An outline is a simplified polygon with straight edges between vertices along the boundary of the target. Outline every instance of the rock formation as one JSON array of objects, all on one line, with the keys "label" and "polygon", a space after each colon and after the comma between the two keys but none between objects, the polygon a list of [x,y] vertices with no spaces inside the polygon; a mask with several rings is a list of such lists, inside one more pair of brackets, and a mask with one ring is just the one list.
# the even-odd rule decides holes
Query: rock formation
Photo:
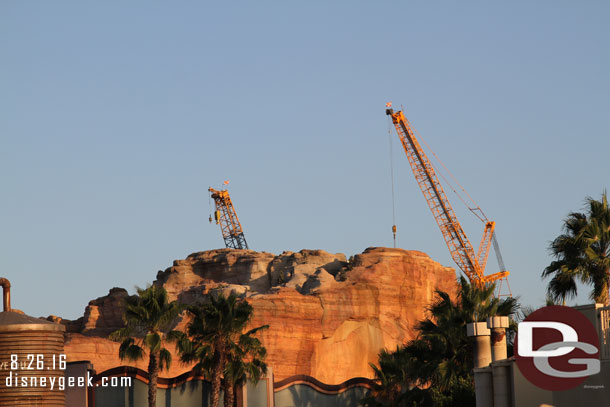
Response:
[{"label": "rock formation", "polygon": [[[425,307],[432,301],[435,289],[454,293],[456,286],[454,269],[441,266],[423,252],[384,248],[370,248],[348,260],[341,254],[333,254],[320,250],[304,250],[276,255],[248,250],[223,249],[195,253],[182,260],[175,261],[172,267],[158,273],[154,284],[162,286],[168,291],[170,298],[188,304],[203,300],[206,294],[216,291],[235,292],[248,299],[254,309],[253,327],[266,324],[271,327],[261,333],[261,339],[268,352],[267,363],[273,368],[276,380],[299,374],[310,375],[327,384],[337,384],[355,376],[372,377],[372,370],[368,364],[376,362],[378,352],[383,348],[392,348],[414,337],[413,325],[425,316]],[[61,321],[67,325],[66,352],[69,360],[91,360],[98,372],[127,363],[118,360],[118,344],[103,338],[109,333],[122,326],[122,299],[128,295],[124,289],[113,288],[107,296],[91,301],[86,309],[84,317],[76,321]],[[172,377],[189,370],[189,366],[174,363],[170,371],[161,373],[166,377]],[[146,360],[136,365],[146,370]],[[183,327],[187,321],[182,321],[178,327]]]}]

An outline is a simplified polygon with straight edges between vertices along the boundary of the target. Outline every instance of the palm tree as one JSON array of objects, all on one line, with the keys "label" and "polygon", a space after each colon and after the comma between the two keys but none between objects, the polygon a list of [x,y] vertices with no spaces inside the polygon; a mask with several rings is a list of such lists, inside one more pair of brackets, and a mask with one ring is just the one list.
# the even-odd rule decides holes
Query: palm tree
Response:
[{"label": "palm tree", "polygon": [[397,346],[395,351],[381,350],[378,356],[378,361],[379,367],[373,364],[370,364],[374,372],[376,382],[370,395],[361,400],[361,404],[366,407],[400,406],[406,404],[405,396],[407,387],[412,380],[408,372],[413,371],[413,359],[404,346]]},{"label": "palm tree", "polygon": [[519,309],[516,299],[510,297],[501,300],[493,296],[495,286],[479,287],[470,284],[466,278],[460,277],[457,297],[454,302],[448,293],[438,290],[435,294],[435,300],[428,308],[429,315],[415,326],[418,336],[392,353],[384,352],[380,353],[379,368],[374,368],[376,378],[382,387],[373,393],[379,404],[369,403],[364,405],[397,406],[433,406],[467,405],[474,404],[474,392],[472,371],[473,367],[471,340],[466,334],[466,323],[484,321],[491,316],[511,316]]},{"label": "palm tree", "polygon": [[172,359],[171,354],[164,346],[167,341],[174,341],[180,338],[180,332],[169,329],[181,312],[182,308],[176,301],[168,302],[167,292],[163,287],[150,286],[145,289],[137,288],[137,295],[126,298],[123,319],[126,326],[112,333],[110,337],[115,340],[123,339],[119,349],[119,356],[121,360],[137,361],[144,358],[146,352],[149,358],[148,371],[149,375],[148,392],[148,407],[156,407],[157,384],[159,372],[170,367]]},{"label": "palm tree", "polygon": [[548,285],[548,292],[553,300],[565,302],[566,299],[576,296],[577,292],[576,280],[593,286],[590,298],[596,302],[606,305],[610,305],[609,289],[610,285],[610,208],[605,190],[600,201],[594,199],[589,196],[586,200],[586,213],[571,212],[566,218],[563,225],[564,233],[560,235],[551,242],[549,249],[555,260],[550,263],[542,273],[543,277],[552,277]]},{"label": "palm tree", "polygon": [[518,309],[517,299],[510,297],[501,300],[493,295],[495,286],[491,285],[480,288],[470,284],[464,276],[460,277],[457,301],[452,301],[448,293],[440,291],[436,292],[437,299],[428,309],[430,316],[417,324],[418,338],[407,345],[409,352],[422,363],[417,368],[419,386],[430,381],[442,388],[449,386],[460,378],[470,377],[473,367],[471,341],[466,335],[465,327],[468,323],[485,321],[490,316],[512,316]]},{"label": "palm tree", "polygon": [[228,356],[227,365],[224,371],[224,376],[222,384],[225,396],[224,399],[224,407],[232,407],[234,403],[235,387],[244,384],[248,379],[255,384],[267,373],[267,366],[264,362],[266,355],[266,350],[262,345],[259,339],[251,336],[259,330],[267,328],[267,326],[263,326],[250,330],[240,336],[238,342],[232,347]]},{"label": "palm tree", "polygon": [[257,381],[266,371],[266,365],[262,362],[267,352],[258,339],[252,336],[258,331],[268,327],[267,325],[244,331],[252,316],[253,310],[252,306],[244,300],[239,300],[235,294],[231,293],[228,298],[221,294],[217,296],[210,296],[210,303],[199,303],[188,308],[192,315],[192,319],[186,328],[189,338],[183,337],[177,345],[183,362],[197,362],[194,367],[195,371],[203,372],[211,377],[212,387],[210,401],[211,407],[218,407],[221,387],[225,387],[225,406],[232,406],[234,398],[234,386],[249,378]]}]

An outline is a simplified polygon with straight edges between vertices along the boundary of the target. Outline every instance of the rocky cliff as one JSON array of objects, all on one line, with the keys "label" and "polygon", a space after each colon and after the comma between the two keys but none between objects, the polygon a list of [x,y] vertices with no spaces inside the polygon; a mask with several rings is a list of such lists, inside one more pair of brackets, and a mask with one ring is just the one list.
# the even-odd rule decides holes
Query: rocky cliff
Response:
[{"label": "rocky cliff", "polygon": [[[348,260],[341,254],[333,254],[320,250],[303,250],[299,252],[285,252],[279,255],[256,251],[223,249],[195,253],[182,260],[176,260],[172,267],[158,273],[154,284],[165,287],[172,299],[188,304],[204,299],[206,294],[216,291],[235,292],[248,299],[254,309],[253,327],[266,324],[271,328],[262,332],[261,338],[268,351],[268,364],[273,368],[276,381],[299,373],[309,375],[329,384],[337,384],[356,376],[373,377],[369,363],[375,362],[380,348],[392,348],[414,337],[413,325],[424,316],[426,306],[431,302],[435,288],[453,293],[456,288],[456,277],[453,269],[441,265],[422,252],[383,248],[370,248]],[[106,335],[121,326],[122,299],[129,294],[123,289],[113,288],[108,295],[89,302],[83,317],[76,321],[65,321],[68,329],[66,351],[69,360],[91,360],[98,372],[124,364],[118,358],[118,344],[105,339]],[[189,366],[174,363],[171,370],[161,375],[172,377],[189,370]],[[144,370],[147,363],[143,361],[136,365]]]}]

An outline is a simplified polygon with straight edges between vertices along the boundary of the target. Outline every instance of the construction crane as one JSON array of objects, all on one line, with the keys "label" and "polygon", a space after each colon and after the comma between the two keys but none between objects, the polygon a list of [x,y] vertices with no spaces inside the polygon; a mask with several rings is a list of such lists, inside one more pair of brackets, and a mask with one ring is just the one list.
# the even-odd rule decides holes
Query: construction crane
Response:
[{"label": "construction crane", "polygon": [[[214,199],[215,207],[214,217],[216,224],[220,225],[221,230],[224,241],[227,248],[240,249],[249,249],[244,235],[243,230],[228,192],[227,190],[216,190],[210,187],[209,190],[211,198]],[[212,222],[212,216],[210,215],[209,221]]]},{"label": "construction crane", "polygon": [[[458,220],[448,200],[431,163],[419,143],[409,123],[402,111],[394,112],[389,102],[386,106],[386,114],[391,117],[417,182],[440,229],[454,261],[466,275],[471,283],[481,287],[500,279],[506,279],[509,273],[504,266],[495,237],[495,222],[489,221],[480,208],[476,208],[479,212],[479,217],[485,224],[483,236],[476,255],[473,247]],[[497,273],[486,275],[484,273],[492,241],[497,256],[501,271]]]}]

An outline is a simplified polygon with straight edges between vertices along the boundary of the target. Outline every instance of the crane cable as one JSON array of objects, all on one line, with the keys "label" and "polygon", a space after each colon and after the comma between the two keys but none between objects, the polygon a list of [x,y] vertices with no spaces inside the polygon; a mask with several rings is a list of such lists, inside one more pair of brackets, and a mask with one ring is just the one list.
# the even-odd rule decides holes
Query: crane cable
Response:
[{"label": "crane cable", "polygon": [[[447,168],[443,162],[434,152],[431,148],[421,136],[417,130],[411,124],[411,128],[417,135],[419,140],[421,140],[426,147],[463,192],[472,203],[473,206],[469,205],[461,195],[454,187],[452,183],[444,176],[442,172],[437,169],[435,171],[444,181],[466,207],[480,220],[484,223],[488,222],[488,219],[482,209],[459,182],[452,172]],[[496,236],[495,230],[492,235],[492,243],[500,271],[505,271],[506,269]],[[501,296],[502,284],[505,281],[508,291],[508,296],[512,297],[512,292],[507,278],[505,277],[499,281],[498,292],[498,296]],[[392,170],[392,189],[393,211],[394,209],[394,196],[393,173],[393,167]],[[389,134],[391,133],[390,128],[391,124],[388,120],[389,130]],[[431,161],[428,161],[433,168],[435,167]],[[391,151],[391,138],[390,136],[390,153]],[[395,233],[395,226],[392,227]]]},{"label": "crane cable", "polygon": [[[488,219],[480,207],[460,183],[452,173],[445,165],[441,159],[437,156],[431,148],[413,126],[412,128],[419,138],[436,159],[459,187],[468,197],[474,206],[473,208],[469,205],[454,187],[450,181],[444,176],[442,172],[438,171],[437,172],[445,182],[458,197],[467,208],[480,220],[485,223]],[[505,271],[506,269],[500,250],[499,244],[498,244],[495,230],[492,235],[492,242],[500,270]]]},{"label": "crane cable", "polygon": [[392,138],[393,140],[392,133],[392,124],[388,116],[388,130],[389,146],[390,162],[391,184],[392,206],[392,218],[393,226],[392,224],[393,242],[394,248],[396,248],[396,234],[397,230],[395,216],[395,197],[394,180],[393,155]]},{"label": "crane cable", "polygon": [[[484,223],[488,221],[486,216],[480,207],[476,202],[459,182],[452,172],[447,168],[443,162],[434,152],[431,148],[421,136],[416,129],[412,125],[412,128],[418,137],[441,165],[461,190],[468,198],[472,203],[473,206],[469,205],[461,195],[456,190],[451,182],[445,178],[443,174],[439,171],[437,171],[446,183],[458,197],[469,210],[480,220]],[[480,214],[476,214],[478,210]]]},{"label": "crane cable", "polygon": [[208,191],[208,195],[209,211],[209,223],[212,223],[212,219],[211,202],[211,193],[212,192]]},{"label": "crane cable", "polygon": [[[457,191],[453,186],[451,182],[445,178],[441,171],[437,171],[437,172],[468,209],[480,220],[485,223],[488,220],[482,209],[459,182],[453,174],[445,165],[442,160],[438,157],[413,126],[412,128],[419,138],[436,159],[459,187],[467,196],[475,207],[471,207]],[[492,235],[492,243],[500,271],[506,271],[506,267],[500,250],[495,230]],[[512,297],[512,292],[507,278],[505,277],[500,280],[497,290],[498,292],[498,296],[501,296],[502,284],[504,282],[506,283],[506,287],[508,291],[508,296]]]}]

